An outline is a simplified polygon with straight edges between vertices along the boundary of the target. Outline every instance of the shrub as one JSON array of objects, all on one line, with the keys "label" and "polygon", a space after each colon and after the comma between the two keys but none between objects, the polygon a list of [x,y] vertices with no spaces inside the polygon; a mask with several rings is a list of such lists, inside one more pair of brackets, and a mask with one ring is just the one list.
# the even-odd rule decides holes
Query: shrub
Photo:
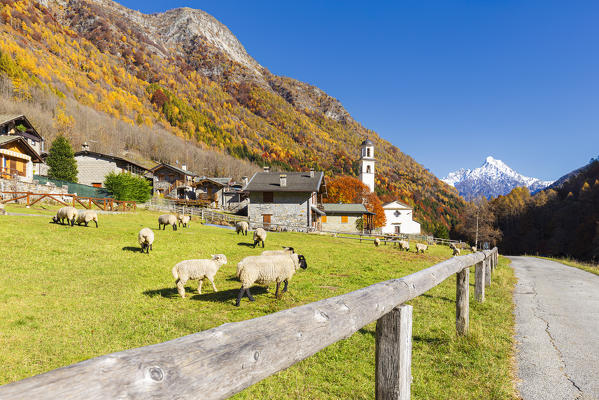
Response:
[{"label": "shrub", "polygon": [[128,172],[123,172],[118,174],[111,172],[105,177],[104,185],[112,194],[116,200],[145,202],[151,198],[151,187],[148,181],[142,177],[134,175]]}]

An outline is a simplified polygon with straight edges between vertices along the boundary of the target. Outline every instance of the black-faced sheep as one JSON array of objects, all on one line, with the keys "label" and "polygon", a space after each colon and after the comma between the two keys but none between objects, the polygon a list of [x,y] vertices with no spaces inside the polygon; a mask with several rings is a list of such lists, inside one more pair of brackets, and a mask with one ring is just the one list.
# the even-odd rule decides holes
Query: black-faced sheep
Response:
[{"label": "black-faced sheep", "polygon": [[138,235],[138,241],[141,247],[141,251],[143,254],[144,250],[148,254],[149,254],[149,250],[152,250],[152,247],[154,239],[154,235],[153,231],[149,228],[145,228],[141,229]]},{"label": "black-faced sheep", "polygon": [[73,226],[77,217],[78,213],[77,209],[68,205],[67,207],[63,207],[58,210],[56,216],[52,217],[53,222],[58,223],[64,224],[64,220],[66,219],[68,225]]},{"label": "black-faced sheep", "polygon": [[212,284],[214,292],[218,291],[214,283],[214,279],[215,275],[221,266],[227,263],[227,259],[225,255],[221,254],[213,255],[211,259],[196,259],[181,261],[172,268],[172,273],[176,281],[177,290],[183,299],[185,296],[185,285],[188,280],[198,280],[198,291],[200,295],[201,293],[202,284],[204,279],[208,279],[211,284]]},{"label": "black-faced sheep", "polygon": [[424,254],[424,252],[428,249],[428,245],[421,243],[416,243],[415,247],[416,253],[420,253]]},{"label": "black-faced sheep", "polygon": [[267,234],[265,230],[262,228],[258,228],[254,231],[253,236],[253,242],[254,240],[253,247],[255,248],[257,244],[262,243],[262,247],[264,248]]},{"label": "black-faced sheep", "polygon": [[92,210],[86,210],[80,213],[79,212],[76,221],[76,222],[80,226],[83,222],[87,228],[89,222],[94,221],[97,229],[98,227],[98,216],[96,212]]},{"label": "black-faced sheep", "polygon": [[399,248],[402,250],[409,251],[410,249],[409,241],[405,240],[400,240],[398,243]]},{"label": "black-faced sheep", "polygon": [[179,215],[178,218],[178,222],[179,226],[184,225],[182,226],[186,228],[190,226],[190,224],[191,216],[183,215]]},{"label": "black-faced sheep", "polygon": [[249,225],[246,221],[238,221],[235,226],[237,234],[242,233],[242,235],[247,236]]},{"label": "black-faced sheep", "polygon": [[378,237],[374,239],[374,243],[375,247],[378,247],[379,246],[381,242],[379,238]]},{"label": "black-faced sheep", "polygon": [[287,291],[289,281],[292,277],[298,268],[307,269],[307,263],[303,255],[293,254],[275,255],[267,256],[263,255],[259,256],[250,256],[245,258],[238,263],[237,272],[237,276],[242,283],[235,306],[239,306],[243,295],[246,293],[250,301],[255,301],[250,292],[250,287],[255,284],[260,284],[267,285],[272,282],[276,282],[276,288],[275,297],[279,298],[279,290],[281,282],[284,282],[283,293]]},{"label": "black-faced sheep", "polygon": [[177,231],[177,218],[175,215],[169,214],[164,214],[160,216],[159,216],[158,220],[159,224],[159,231],[162,227],[163,231],[165,229],[167,225],[171,225],[173,227],[173,231]]}]

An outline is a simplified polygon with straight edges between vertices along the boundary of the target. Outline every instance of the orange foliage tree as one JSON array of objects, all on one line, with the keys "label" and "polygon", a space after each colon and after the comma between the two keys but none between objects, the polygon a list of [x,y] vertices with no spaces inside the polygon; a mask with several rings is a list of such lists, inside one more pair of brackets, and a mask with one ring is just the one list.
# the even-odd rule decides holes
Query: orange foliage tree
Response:
[{"label": "orange foliage tree", "polygon": [[359,180],[350,176],[337,176],[339,177],[327,178],[327,196],[322,200],[326,203],[340,203],[349,204],[354,203],[364,204],[367,210],[375,213],[374,224],[376,228],[384,226],[386,222],[386,218],[384,212],[381,201],[376,194],[371,192],[367,186]]}]

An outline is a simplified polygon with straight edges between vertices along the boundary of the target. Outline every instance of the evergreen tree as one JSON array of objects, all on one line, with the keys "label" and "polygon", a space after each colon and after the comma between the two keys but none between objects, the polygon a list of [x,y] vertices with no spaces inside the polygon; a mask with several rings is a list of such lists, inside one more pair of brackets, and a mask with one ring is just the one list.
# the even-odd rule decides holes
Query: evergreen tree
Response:
[{"label": "evergreen tree", "polygon": [[77,182],[77,165],[74,156],[73,150],[68,140],[63,136],[58,136],[52,143],[46,163],[48,164],[49,168],[48,175],[50,178],[64,180],[71,182]]}]

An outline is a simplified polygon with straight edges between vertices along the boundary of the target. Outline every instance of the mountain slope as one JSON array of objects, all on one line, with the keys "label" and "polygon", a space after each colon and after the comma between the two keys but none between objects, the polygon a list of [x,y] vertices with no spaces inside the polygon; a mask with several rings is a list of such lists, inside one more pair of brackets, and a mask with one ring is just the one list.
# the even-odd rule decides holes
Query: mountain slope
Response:
[{"label": "mountain slope", "polygon": [[[451,226],[464,204],[455,190],[441,182],[413,159],[354,120],[340,102],[314,86],[286,77],[275,76],[250,57],[241,44],[223,24],[202,11],[185,8],[149,15],[130,10],[109,0],[48,0],[37,2],[30,0],[0,0],[0,15],[3,29],[0,33],[0,73],[9,78],[16,97],[33,103],[50,96],[40,107],[51,107],[56,121],[43,134],[50,139],[58,133],[67,134],[76,147],[84,140],[96,140],[98,151],[111,145],[110,136],[119,137],[127,151],[136,151],[143,157],[173,162],[178,160],[199,169],[213,167],[195,162],[190,150],[167,153],[168,144],[145,146],[145,142],[153,139],[156,129],[166,129],[186,142],[188,150],[197,147],[285,170],[298,170],[313,167],[335,174],[357,175],[358,146],[367,136],[375,143],[378,160],[377,191],[384,200],[397,199],[415,206],[417,217],[426,229],[431,230],[438,224]],[[117,122],[100,126],[80,122],[79,113],[81,109],[93,109],[132,126],[128,134],[104,126],[117,126]]]},{"label": "mountain slope", "polygon": [[532,178],[524,176],[518,173],[501,161],[488,156],[482,166],[473,170],[467,169],[461,169],[457,171],[449,173],[442,181],[457,188],[460,194],[469,200],[482,196],[488,198],[492,198],[509,193],[513,188],[522,186],[526,187],[533,193],[546,187],[552,183],[552,181],[542,181],[536,178]]}]

